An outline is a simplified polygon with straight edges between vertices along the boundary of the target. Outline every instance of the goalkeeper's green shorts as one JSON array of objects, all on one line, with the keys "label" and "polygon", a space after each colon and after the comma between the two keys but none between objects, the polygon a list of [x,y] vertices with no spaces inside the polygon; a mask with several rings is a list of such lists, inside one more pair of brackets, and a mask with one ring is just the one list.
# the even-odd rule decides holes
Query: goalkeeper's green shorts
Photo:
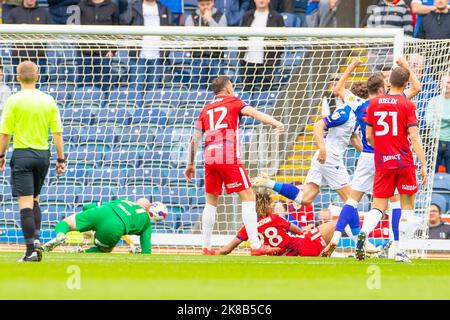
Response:
[{"label": "goalkeeper's green shorts", "polygon": [[97,208],[93,208],[82,212],[75,215],[76,226],[76,230],[80,232],[95,231],[94,241],[94,245],[104,252],[110,252],[117,244],[125,233],[126,232],[124,224],[117,214],[111,208],[105,207],[99,207]]}]

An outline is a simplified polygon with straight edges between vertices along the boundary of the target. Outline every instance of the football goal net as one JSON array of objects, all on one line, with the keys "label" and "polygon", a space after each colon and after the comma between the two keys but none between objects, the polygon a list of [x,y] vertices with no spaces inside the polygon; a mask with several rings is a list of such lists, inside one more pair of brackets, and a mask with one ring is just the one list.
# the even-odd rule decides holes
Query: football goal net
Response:
[{"label": "football goal net", "polygon": [[[214,97],[210,89],[210,82],[219,75],[228,75],[235,86],[235,95],[259,110],[272,115],[285,124],[286,134],[276,138],[267,127],[249,118],[242,118],[239,139],[243,160],[251,178],[263,171],[275,180],[300,185],[304,182],[316,147],[312,134],[313,124],[342,103],[332,95],[332,86],[354,56],[364,62],[349,78],[349,87],[358,82],[364,82],[372,72],[389,72],[396,58],[404,55],[422,82],[422,92],[414,98],[420,120],[420,129],[425,147],[430,179],[426,185],[420,186],[415,212],[418,219],[416,240],[410,249],[428,250],[426,208],[431,202],[435,162],[440,122],[440,114],[427,119],[426,112],[430,99],[443,94],[439,83],[449,73],[450,41],[424,41],[404,38],[401,30],[385,29],[232,28],[50,26],[2,25],[0,30],[0,54],[5,83],[13,93],[21,89],[15,79],[15,68],[21,60],[34,60],[40,68],[39,89],[49,93],[58,103],[63,123],[65,147],[68,160],[68,171],[59,178],[51,168],[41,196],[43,217],[42,240],[46,242],[53,234],[53,227],[61,219],[80,210],[83,203],[103,202],[122,197],[132,200],[142,196],[164,203],[168,208],[167,219],[155,223],[152,238],[154,248],[170,252],[190,252],[201,246],[201,215],[205,203],[203,157],[202,149],[197,154],[197,173],[193,182],[187,182],[182,174],[187,162],[187,146],[200,111]],[[274,211],[296,221],[304,228],[310,228],[333,218],[336,208],[343,205],[336,192],[324,185],[312,205],[301,207],[273,193]],[[0,241],[8,245],[22,242],[17,203],[11,196],[9,167],[0,177]],[[241,226],[240,202],[236,195],[226,195],[220,200],[212,244],[219,247],[232,239]],[[389,239],[388,223],[383,221],[370,236],[375,245],[384,245]],[[360,153],[350,145],[343,160],[351,176]],[[370,209],[370,195],[365,195],[358,207],[362,215]],[[355,245],[345,237],[339,246],[350,250]],[[438,247],[450,249],[449,245],[441,242]]]}]

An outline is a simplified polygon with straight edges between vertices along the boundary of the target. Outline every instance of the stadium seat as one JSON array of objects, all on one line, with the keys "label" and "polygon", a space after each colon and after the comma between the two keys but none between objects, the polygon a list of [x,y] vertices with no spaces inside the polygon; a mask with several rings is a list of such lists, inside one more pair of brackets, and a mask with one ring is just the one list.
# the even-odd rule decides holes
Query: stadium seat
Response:
[{"label": "stadium seat", "polygon": [[128,109],[110,108],[103,109],[98,109],[94,111],[95,117],[95,122],[97,125],[118,126],[122,126],[129,125],[132,111]]},{"label": "stadium seat", "polygon": [[178,90],[160,89],[162,90],[147,91],[144,97],[144,103],[145,103],[144,107],[149,106],[158,105],[158,106],[162,104],[168,106],[174,107],[178,106],[180,99],[180,95],[179,90]]},{"label": "stadium seat", "polygon": [[100,203],[109,201],[114,200],[117,196],[118,192],[117,188],[113,188],[108,186],[87,186],[76,196],[76,203],[84,204],[89,203]]},{"label": "stadium seat", "polygon": [[58,83],[66,82],[69,83],[75,83],[76,81],[76,66],[72,64],[73,65],[49,65],[48,72],[49,76],[48,80],[49,82]]},{"label": "stadium seat", "polygon": [[78,195],[82,192],[82,188],[74,186],[44,186],[41,191],[40,202],[44,204],[47,203],[52,203],[71,204],[75,203],[76,197]]},{"label": "stadium seat", "polygon": [[165,146],[170,145],[174,145],[187,144],[190,140],[192,133],[192,128],[169,127],[165,128],[157,131],[154,141],[155,145],[163,145]]},{"label": "stadium seat", "polygon": [[169,58],[171,61],[172,65],[191,65],[192,61],[191,56],[191,51],[187,50],[171,50],[169,54]]},{"label": "stadium seat", "polygon": [[109,146],[98,145],[92,144],[88,144],[84,145],[81,145],[77,148],[72,151],[68,156],[68,161],[70,165],[74,163],[79,165],[82,164],[86,164],[95,165],[102,160],[104,156],[109,150]]},{"label": "stadium seat", "polygon": [[142,166],[145,168],[169,168],[171,165],[170,160],[171,162],[171,155],[172,155],[171,151],[167,151],[160,150],[156,151],[148,151],[143,154],[142,161]]},{"label": "stadium seat", "polygon": [[239,54],[237,48],[228,48],[224,55],[225,63],[228,67],[232,67],[237,68],[240,66],[239,61],[240,61],[239,56]]},{"label": "stadium seat", "polygon": [[61,118],[64,126],[87,126],[93,123],[94,114],[92,114],[91,110],[84,108],[65,108],[60,110],[61,114]]},{"label": "stadium seat", "polygon": [[80,133],[81,127],[64,126],[63,129],[63,139],[65,142],[74,143],[74,144],[79,143],[80,137]]},{"label": "stadium seat", "polygon": [[150,147],[155,139],[155,136],[157,131],[157,127],[153,126],[139,125],[135,125],[131,126],[125,126],[121,128],[118,132],[118,143],[127,145],[129,144],[133,145],[142,144]]},{"label": "stadium seat", "polygon": [[123,169],[114,167],[99,167],[92,170],[92,175],[90,181],[90,185],[95,186],[107,186],[118,187],[125,186],[127,171]]},{"label": "stadium seat", "polygon": [[283,12],[281,14],[283,18],[285,27],[300,27],[301,23],[300,18],[296,15],[292,13]]},{"label": "stadium seat", "polygon": [[75,107],[81,107],[93,109],[97,108],[101,108],[104,98],[103,92],[99,88],[87,86],[85,87],[79,87],[74,90],[73,101],[70,105],[74,108]]},{"label": "stadium seat", "polygon": [[370,198],[366,195],[364,195],[360,201],[358,205],[358,211],[361,212],[366,212],[370,211],[371,207],[371,202]]},{"label": "stadium seat", "polygon": [[441,209],[443,213],[445,213],[450,209],[449,205],[448,200],[446,197],[441,194],[432,193],[431,203],[437,204]]},{"label": "stadium seat", "polygon": [[439,190],[450,191],[450,174],[446,173],[436,173],[434,177],[433,186],[433,190]]},{"label": "stadium seat", "polygon": [[138,91],[135,87],[119,87],[110,92],[108,97],[107,106],[109,108],[138,108],[142,106],[143,101],[143,97],[142,93]]},{"label": "stadium seat", "polygon": [[66,184],[64,185],[87,184],[93,171],[86,169],[85,165],[71,165],[67,167],[66,172],[62,175],[57,177],[54,170],[49,171],[51,175],[50,180],[50,185]]},{"label": "stadium seat", "polygon": [[[281,67],[286,68],[292,68],[300,66],[304,57],[304,51],[290,50],[284,52],[281,58]],[[293,69],[291,69],[290,69],[284,71],[288,71],[290,75],[291,74],[293,73]]]},{"label": "stadium seat", "polygon": [[113,148],[111,151],[107,153],[103,159],[103,164],[109,166],[113,166],[119,168],[131,168],[140,166],[142,160],[142,156],[141,152],[135,151],[131,151],[126,148]]},{"label": "stadium seat", "polygon": [[250,102],[250,105],[255,107],[266,106],[274,106],[279,98],[280,98],[280,92],[276,91],[269,91],[265,92],[256,92],[252,94]]},{"label": "stadium seat", "polygon": [[331,203],[332,203],[332,200],[334,197],[336,195],[327,190],[321,190],[321,191],[315,199],[314,202],[314,207],[323,209],[324,208],[328,208]]},{"label": "stadium seat", "polygon": [[180,215],[169,210],[169,211],[165,219],[162,221],[157,222],[152,225],[155,233],[176,233],[176,230],[179,226],[179,221]]},{"label": "stadium seat", "polygon": [[159,189],[160,193],[158,194],[154,194],[153,197],[154,201],[158,201],[162,202],[166,204],[178,204],[184,206],[188,206],[189,204],[189,199],[188,190],[187,188],[169,187],[162,187]]},{"label": "stadium seat", "polygon": [[201,110],[200,108],[195,109],[189,108],[177,108],[179,109],[174,109],[169,113],[168,118],[168,124],[180,126],[187,126],[191,127],[194,126],[200,114]]},{"label": "stadium seat", "polygon": [[83,127],[80,129],[79,144],[91,143],[95,143],[112,144],[116,142],[117,137],[115,128],[107,126],[91,126],[87,127]]},{"label": "stadium seat", "polygon": [[7,202],[12,200],[13,199],[11,191],[11,187],[8,185],[3,184],[1,185],[0,186],[0,198],[2,202]]},{"label": "stadium seat", "polygon": [[185,212],[182,212],[180,216],[180,222],[179,231],[191,231],[197,222],[198,223],[201,219],[202,214],[203,210],[202,208],[192,208]]},{"label": "stadium seat", "polygon": [[7,220],[20,221],[20,211],[19,207],[17,203],[13,203],[15,204],[4,204],[0,205],[0,220]]},{"label": "stadium seat", "polygon": [[201,179],[199,178],[201,173],[197,172],[196,177],[192,182],[188,182],[185,177],[184,174],[184,170],[182,169],[173,169],[169,171],[168,176],[168,180],[167,184],[168,186],[179,187],[191,187],[196,185],[196,181]]},{"label": "stadium seat", "polygon": [[137,169],[132,169],[127,171],[126,186],[143,185],[155,185],[162,186],[166,184],[167,180],[168,170],[159,169],[153,168],[141,168]]},{"label": "stadium seat", "polygon": [[59,221],[64,218],[74,213],[74,212],[71,206],[67,206],[62,204],[42,204],[44,205],[40,205],[42,215],[43,214],[51,214],[57,216],[56,221]]},{"label": "stadium seat", "polygon": [[52,96],[56,101],[58,103],[64,104],[65,103],[72,100],[73,97],[72,94],[74,90],[74,87],[70,85],[42,85],[41,87],[40,85],[40,90]]},{"label": "stadium seat", "polygon": [[206,202],[205,192],[204,188],[189,188],[188,192],[190,199],[190,205],[193,206],[201,206],[205,204]]},{"label": "stadium seat", "polygon": [[120,198],[124,198],[128,199],[132,201],[135,201],[140,198],[144,197],[148,199],[150,201],[152,201],[152,188],[147,186],[129,186],[121,188],[118,191],[117,197]]},{"label": "stadium seat", "polygon": [[189,107],[194,107],[203,108],[207,102],[211,102],[214,98],[214,94],[211,92],[207,91],[197,90],[198,91],[194,91],[180,92],[180,106]]},{"label": "stadium seat", "polygon": [[165,125],[167,121],[167,117],[166,112],[165,113],[162,109],[154,108],[148,109],[136,109],[133,113],[131,119],[131,125],[147,125],[151,124],[160,125]]}]

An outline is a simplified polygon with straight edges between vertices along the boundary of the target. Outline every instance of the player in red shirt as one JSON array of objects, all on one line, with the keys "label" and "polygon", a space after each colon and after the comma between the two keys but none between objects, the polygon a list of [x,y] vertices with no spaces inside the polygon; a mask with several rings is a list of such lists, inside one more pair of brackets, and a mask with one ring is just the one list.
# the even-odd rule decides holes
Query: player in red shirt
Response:
[{"label": "player in red shirt", "polygon": [[187,180],[191,181],[195,175],[195,154],[204,133],[205,135],[205,148],[204,152],[205,166],[205,180],[206,202],[202,217],[203,249],[204,254],[208,254],[211,249],[211,238],[216,216],[218,202],[224,184],[227,193],[238,193],[242,202],[242,219],[247,229],[252,249],[252,255],[273,254],[276,250],[262,244],[258,237],[255,197],[249,177],[241,160],[239,142],[239,124],[242,116],[248,116],[273,127],[278,135],[284,133],[284,127],[282,123],[248,105],[234,95],[233,85],[228,77],[220,76],[213,81],[212,88],[216,98],[204,107],[200,115],[189,146],[188,155],[188,164],[184,174]]},{"label": "player in red shirt", "polygon": [[[414,220],[414,209],[415,195],[418,191],[418,187],[415,170],[415,164],[410,146],[411,144],[421,164],[420,172],[422,179],[421,183],[425,185],[427,178],[427,166],[418,127],[415,105],[405,97],[403,93],[410,75],[410,71],[403,67],[398,67],[392,70],[390,77],[391,88],[390,92],[372,99],[368,107],[366,121],[367,125],[366,132],[366,137],[369,143],[374,147],[375,169],[372,210],[368,214],[378,218],[373,220],[376,226],[388,207],[388,199],[394,195],[396,188],[399,192],[402,212],[402,218],[399,226],[401,234],[409,234],[410,225],[408,221]],[[367,234],[375,227],[365,223],[358,237],[356,252],[357,260],[365,260],[364,244]],[[411,261],[402,250],[395,255],[395,261],[406,262]]]},{"label": "player in red shirt", "polygon": [[[293,256],[319,256],[326,245],[331,239],[336,223],[330,222],[324,224],[307,232],[303,233],[301,229],[278,215],[271,213],[270,202],[270,197],[268,194],[256,193],[257,202],[258,222],[258,230],[260,238],[266,245],[280,248],[278,255]],[[230,241],[227,245],[220,250],[214,253],[224,255],[231,253],[240,244],[248,239],[246,228],[243,226],[239,231],[236,237]]]}]

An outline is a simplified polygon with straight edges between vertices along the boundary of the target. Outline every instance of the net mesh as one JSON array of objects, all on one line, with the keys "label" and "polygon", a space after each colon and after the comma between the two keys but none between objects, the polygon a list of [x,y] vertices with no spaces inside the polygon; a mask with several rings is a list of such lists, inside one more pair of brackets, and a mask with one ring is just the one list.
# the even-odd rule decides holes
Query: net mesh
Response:
[{"label": "net mesh", "polygon": [[[80,210],[83,203],[107,201],[119,197],[134,199],[144,195],[153,201],[160,201],[168,205],[169,213],[165,220],[154,224],[154,244],[171,251],[200,244],[201,214],[205,201],[202,149],[197,154],[197,176],[191,184],[182,177],[187,159],[187,146],[196,120],[203,106],[213,98],[208,84],[218,75],[228,75],[235,85],[236,95],[259,110],[272,115],[285,124],[286,134],[275,140],[268,129],[250,118],[243,118],[240,134],[243,159],[251,178],[264,171],[277,181],[302,184],[310,167],[312,155],[316,149],[312,134],[312,124],[340,103],[331,94],[332,79],[343,70],[353,56],[364,60],[364,65],[356,70],[349,82],[365,81],[371,72],[392,68],[394,40],[387,38],[323,38],[301,37],[266,38],[244,37],[239,38],[167,36],[58,36],[47,34],[20,35],[2,34],[0,38],[0,54],[4,70],[4,83],[14,92],[20,89],[15,79],[15,66],[22,60],[31,59],[39,65],[41,74],[39,88],[55,97],[60,108],[64,129],[65,148],[68,159],[68,171],[59,179],[52,168],[41,194],[43,218],[43,241],[52,236],[53,226],[64,217]],[[439,81],[443,74],[448,74],[450,47],[448,41],[428,41],[406,40],[404,52],[420,77],[423,87],[415,101],[419,108],[420,125],[431,177],[427,185],[421,187],[416,205],[416,213],[423,218],[420,226],[425,231],[421,236],[426,238],[425,208],[430,203],[439,119],[426,123],[424,111],[430,98],[440,94]],[[303,226],[313,226],[329,219],[328,208],[334,213],[342,204],[334,190],[322,186],[321,192],[311,206],[301,208],[276,195],[272,198],[286,203],[287,214],[294,214]],[[21,241],[17,203],[11,197],[9,178],[11,173],[9,169],[1,175],[0,241],[13,244]],[[214,234],[221,236],[212,239],[216,245],[224,244],[241,227],[240,206],[236,196],[225,196],[219,205]],[[388,224],[383,222],[370,237],[379,245],[388,239]],[[345,155],[346,168],[352,174],[359,155],[350,145]],[[370,210],[370,196],[365,195],[359,206],[360,213]],[[341,244],[346,249],[354,245],[344,239]]]}]

